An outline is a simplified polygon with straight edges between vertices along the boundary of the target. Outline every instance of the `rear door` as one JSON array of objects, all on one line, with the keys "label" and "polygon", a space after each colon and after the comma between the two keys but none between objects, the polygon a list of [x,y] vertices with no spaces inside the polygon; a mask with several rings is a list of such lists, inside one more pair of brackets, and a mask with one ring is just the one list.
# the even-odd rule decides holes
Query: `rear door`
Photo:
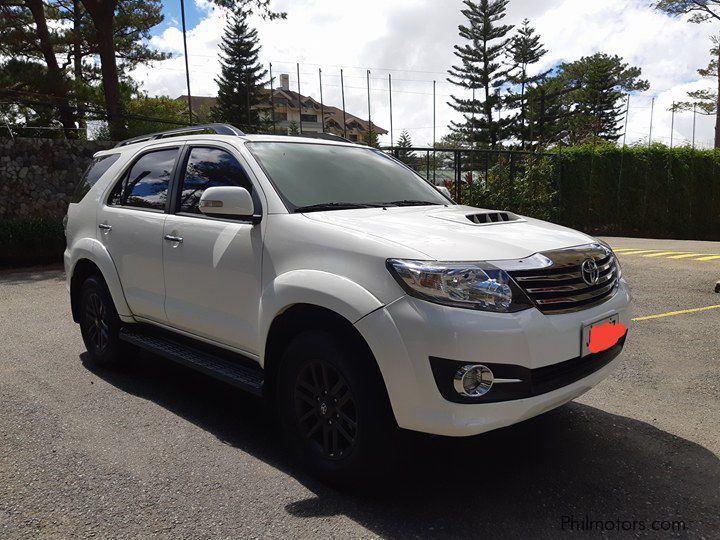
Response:
[{"label": "rear door", "polygon": [[243,158],[230,146],[219,143],[187,144],[178,178],[178,186],[174,198],[174,212],[169,215],[164,226],[165,240],[163,244],[166,299],[165,308],[169,324],[174,327],[252,354],[258,354],[257,338],[262,256],[262,226],[252,220],[230,219],[204,216],[198,209],[199,199],[206,188],[214,186],[244,186],[253,196],[256,214],[262,214],[261,197],[246,171]]},{"label": "rear door", "polygon": [[166,322],[164,307],[165,288],[162,263],[163,232],[170,185],[182,146],[177,144],[169,146],[153,147],[136,156],[121,176],[98,211],[98,237],[108,250],[116,266],[128,305],[135,315],[155,321]]}]

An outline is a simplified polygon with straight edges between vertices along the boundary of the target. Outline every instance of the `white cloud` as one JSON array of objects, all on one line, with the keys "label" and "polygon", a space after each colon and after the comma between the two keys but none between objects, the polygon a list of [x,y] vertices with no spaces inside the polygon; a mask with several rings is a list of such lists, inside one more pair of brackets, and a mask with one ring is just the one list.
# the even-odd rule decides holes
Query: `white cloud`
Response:
[{"label": "white cloud", "polygon": [[[406,127],[418,145],[432,142],[432,79],[437,80],[437,139],[447,132],[447,124],[458,115],[448,107],[449,94],[459,91],[445,80],[448,67],[454,62],[453,45],[459,42],[457,27],[463,21],[461,0],[365,0],[361,2],[339,2],[331,0],[276,0],[272,8],[289,12],[287,21],[268,21],[253,17],[261,38],[263,63],[273,62],[273,74],[290,73],[292,88],[296,88],[296,61],[301,63],[302,93],[318,96],[318,68],[322,66],[324,99],[329,104],[340,106],[339,69],[344,66],[347,111],[366,117],[367,111],[365,68],[371,68],[371,104],[373,121],[389,129],[387,74],[392,73],[395,138]],[[652,139],[669,142],[671,118],[668,110],[673,100],[683,100],[687,90],[710,86],[697,75],[696,69],[708,64],[711,33],[718,30],[711,24],[696,25],[655,12],[645,3],[632,0],[604,0],[600,2],[580,2],[576,0],[511,0],[506,21],[518,25],[526,16],[538,30],[549,52],[539,69],[600,51],[623,56],[628,63],[641,67],[652,88],[649,93],[632,98],[627,141],[647,139],[650,122],[650,101],[657,96]],[[197,95],[215,95],[218,69],[218,54],[225,18],[221,11],[213,9],[209,0],[196,0],[197,4],[207,16],[188,33],[192,92]],[[151,41],[161,51],[173,53],[175,58],[136,70],[136,77],[150,94],[177,96],[186,92],[181,31],[172,20],[169,26]],[[697,144],[708,146],[713,136],[714,118],[698,116],[696,131]],[[692,135],[692,115],[676,116],[674,140],[689,140]]]}]

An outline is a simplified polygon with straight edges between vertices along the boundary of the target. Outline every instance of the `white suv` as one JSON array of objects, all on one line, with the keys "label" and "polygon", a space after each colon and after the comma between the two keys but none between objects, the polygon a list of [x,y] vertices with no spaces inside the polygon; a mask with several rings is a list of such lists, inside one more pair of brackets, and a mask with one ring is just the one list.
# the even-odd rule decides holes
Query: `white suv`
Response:
[{"label": "white suv", "polygon": [[510,213],[458,205],[407,167],[379,150],[328,138],[245,135],[228,125],[212,125],[145,136],[97,153],[67,213],[65,262],[74,320],[79,323],[91,361],[105,366],[127,357],[126,343],[142,347],[275,401],[284,431],[308,464],[328,479],[358,475],[388,451],[389,437],[403,429],[452,436],[468,436],[516,423],[561,405],[589,390],[608,375],[625,341],[623,330],[593,349],[591,337],[594,329],[628,327],[630,295],[614,254],[607,245],[578,231]]}]

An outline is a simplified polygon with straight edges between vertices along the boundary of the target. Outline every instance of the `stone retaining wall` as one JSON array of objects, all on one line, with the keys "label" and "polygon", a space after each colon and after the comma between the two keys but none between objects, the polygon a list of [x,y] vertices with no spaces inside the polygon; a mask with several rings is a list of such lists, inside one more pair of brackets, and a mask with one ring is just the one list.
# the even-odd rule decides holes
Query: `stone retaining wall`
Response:
[{"label": "stone retaining wall", "polygon": [[7,138],[0,138],[0,219],[20,220],[39,217],[52,218],[61,218],[65,213],[71,196],[79,179],[90,162],[95,152],[112,147],[115,143],[104,141],[83,141],[56,139]]}]

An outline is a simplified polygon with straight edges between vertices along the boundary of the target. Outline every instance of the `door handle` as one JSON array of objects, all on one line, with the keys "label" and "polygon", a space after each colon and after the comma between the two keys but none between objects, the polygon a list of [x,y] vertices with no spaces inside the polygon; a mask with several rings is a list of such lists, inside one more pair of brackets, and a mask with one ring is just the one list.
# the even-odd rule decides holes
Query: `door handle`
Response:
[{"label": "door handle", "polygon": [[98,225],[99,229],[106,230],[104,231],[109,231],[112,229],[112,225],[102,223]]},{"label": "door handle", "polygon": [[164,238],[165,240],[173,242],[181,243],[183,242],[183,238],[178,236],[169,235],[165,235]]}]

